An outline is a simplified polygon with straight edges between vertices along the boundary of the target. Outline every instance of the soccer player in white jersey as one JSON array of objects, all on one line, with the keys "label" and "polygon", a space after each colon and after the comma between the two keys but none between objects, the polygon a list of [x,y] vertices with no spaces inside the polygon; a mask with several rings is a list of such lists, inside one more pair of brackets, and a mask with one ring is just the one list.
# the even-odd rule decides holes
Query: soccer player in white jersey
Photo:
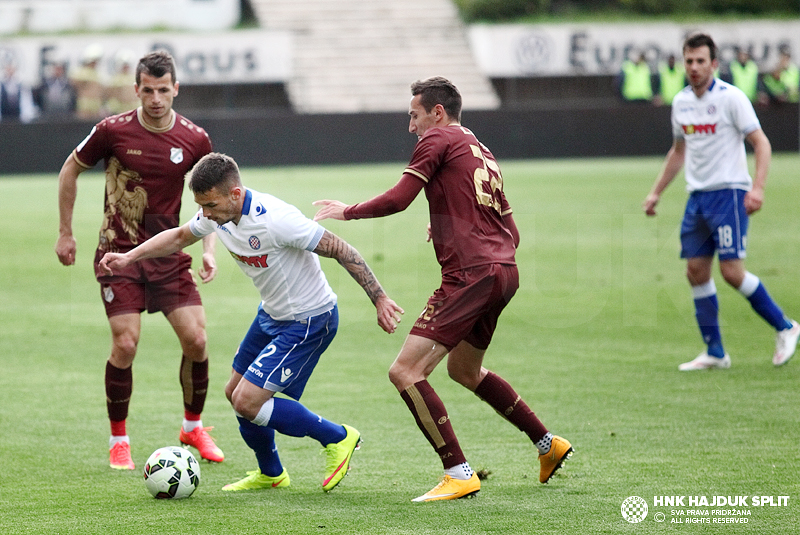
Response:
[{"label": "soccer player in white jersey", "polygon": [[[243,439],[255,453],[259,468],[240,481],[224,486],[223,490],[233,491],[289,486],[289,477],[279,458],[274,439],[274,431],[295,437],[311,436],[326,448],[327,458],[322,490],[331,491],[347,473],[351,457],[360,440],[360,433],[351,426],[336,424],[311,412],[298,401],[319,358],[335,336],[338,324],[337,297],[328,284],[320,265],[318,255],[336,259],[364,289],[377,309],[378,325],[388,333],[393,333],[403,311],[386,293],[357,250],[338,237],[304,216],[298,209],[272,196],[244,188],[235,160],[225,155],[211,152],[202,158],[190,172],[189,187],[201,209],[192,220],[179,227],[164,231],[124,254],[107,253],[100,263],[100,269],[109,274],[139,260],[167,255],[215,233],[245,274],[251,278],[260,292],[262,300],[257,315],[234,356],[232,375],[224,391],[237,414]],[[273,397],[280,392],[287,397]]]},{"label": "soccer player in white jersey", "polygon": [[[683,371],[730,367],[731,359],[723,347],[719,325],[716,289],[711,273],[714,254],[718,255],[720,271],[725,281],[746,297],[755,311],[777,331],[773,365],[784,365],[794,354],[800,333],[800,324],[786,316],[770,296],[759,278],[745,269],[744,264],[748,217],[762,207],[765,184],[771,159],[771,144],[761,128],[752,105],[741,90],[714,77],[718,64],[714,40],[706,34],[695,34],[687,37],[683,47],[684,64],[689,84],[674,98],[671,115],[674,141],[661,170],[643,204],[644,213],[652,217],[662,193],[684,165],[689,196],[681,227],[681,257],[687,259],[687,275],[693,295],[697,321],[707,349],[694,359],[678,366]],[[755,179],[748,172],[744,140],[753,146],[755,157]]]}]

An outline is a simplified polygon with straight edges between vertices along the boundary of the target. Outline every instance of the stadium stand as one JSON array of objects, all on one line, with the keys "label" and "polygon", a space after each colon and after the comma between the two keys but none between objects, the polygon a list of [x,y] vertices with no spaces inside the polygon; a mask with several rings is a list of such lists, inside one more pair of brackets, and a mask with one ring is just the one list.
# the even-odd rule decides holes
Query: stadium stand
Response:
[{"label": "stadium stand", "polygon": [[409,85],[413,81],[435,75],[445,76],[454,81],[464,95],[465,109],[497,109],[501,103],[490,82],[479,70],[469,47],[465,27],[453,2],[449,0],[344,0],[333,2],[326,0],[250,0],[262,28],[288,30],[295,33],[294,73],[287,85],[287,91],[294,110],[300,113],[338,113],[404,111],[409,99]]}]

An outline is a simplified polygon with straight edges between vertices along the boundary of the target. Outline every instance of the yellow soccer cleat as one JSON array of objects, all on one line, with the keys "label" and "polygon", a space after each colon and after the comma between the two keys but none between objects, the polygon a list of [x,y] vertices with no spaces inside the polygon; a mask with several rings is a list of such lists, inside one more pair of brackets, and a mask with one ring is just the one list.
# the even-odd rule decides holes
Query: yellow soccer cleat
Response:
[{"label": "yellow soccer cleat", "polygon": [[288,487],[290,484],[290,478],[285,468],[282,473],[276,477],[272,477],[262,474],[259,468],[256,470],[247,472],[248,476],[234,483],[225,485],[222,489],[224,491],[237,491],[270,488],[277,488]]},{"label": "yellow soccer cleat", "polygon": [[423,495],[413,499],[412,502],[425,502],[441,500],[450,500],[474,496],[479,492],[481,484],[477,474],[473,472],[472,476],[467,480],[454,479],[449,476],[445,475],[437,486],[430,491]]},{"label": "yellow soccer cleat", "polygon": [[540,475],[539,479],[541,483],[547,483],[551,477],[561,466],[563,462],[569,458],[574,451],[569,441],[561,437],[553,435],[551,446],[548,453],[539,455],[540,469]]},{"label": "yellow soccer cleat", "polygon": [[359,432],[351,426],[343,425],[347,433],[346,437],[340,442],[327,445],[325,449],[326,453],[326,475],[323,481],[323,490],[329,492],[339,484],[348,471],[351,458],[354,451],[359,448],[361,440]]}]

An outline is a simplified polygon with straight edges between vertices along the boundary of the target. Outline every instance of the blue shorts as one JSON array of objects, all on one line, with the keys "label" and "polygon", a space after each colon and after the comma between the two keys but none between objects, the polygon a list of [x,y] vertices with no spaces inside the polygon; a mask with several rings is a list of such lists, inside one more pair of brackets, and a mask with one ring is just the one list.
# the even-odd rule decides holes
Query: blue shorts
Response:
[{"label": "blue shorts", "polygon": [[334,338],[338,328],[338,307],[334,306],[332,310],[306,319],[295,321],[276,321],[260,308],[258,313],[249,330],[239,347],[233,361],[233,369],[251,383],[265,389],[275,392],[280,392],[296,400],[300,399],[308,380],[320,357]]},{"label": "blue shorts", "polygon": [[744,207],[744,199],[746,191],[738,189],[724,189],[712,191],[695,191],[690,194],[681,226],[681,258],[713,256],[716,251],[719,260],[744,259],[746,255],[746,241],[749,218]]}]

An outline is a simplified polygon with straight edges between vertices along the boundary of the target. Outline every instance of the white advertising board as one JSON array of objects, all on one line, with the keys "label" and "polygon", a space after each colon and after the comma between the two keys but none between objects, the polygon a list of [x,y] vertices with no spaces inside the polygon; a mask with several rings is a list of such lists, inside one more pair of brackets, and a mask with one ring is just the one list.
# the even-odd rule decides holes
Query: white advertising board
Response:
[{"label": "white advertising board", "polygon": [[179,81],[183,84],[209,84],[282,82],[288,80],[292,70],[292,38],[290,32],[257,29],[222,32],[194,33],[165,32],[115,35],[109,34],[70,36],[47,36],[0,38],[0,63],[11,60],[17,64],[20,77],[29,84],[37,84],[50,63],[67,60],[71,71],[79,66],[84,51],[91,45],[101,45],[103,52],[100,67],[102,73],[110,78],[114,71],[115,58],[122,51],[128,51],[136,60],[151,51],[161,49],[169,51],[175,57]]},{"label": "white advertising board", "polygon": [[76,31],[145,30],[160,28],[171,30],[219,30],[233,28],[240,20],[240,0],[37,0],[0,0],[0,34],[41,33]]},{"label": "white advertising board", "polygon": [[474,25],[469,28],[469,37],[473,52],[483,73],[492,78],[515,77],[600,75],[617,73],[624,58],[643,50],[652,66],[674,53],[680,59],[682,43],[687,34],[698,31],[710,34],[719,47],[721,63],[731,62],[740,47],[750,52],[762,71],[772,68],[776,62],[780,47],[789,47],[796,61],[800,54],[800,21],[755,21],[751,22],[693,25],[668,23],[601,24],[481,25]]}]

